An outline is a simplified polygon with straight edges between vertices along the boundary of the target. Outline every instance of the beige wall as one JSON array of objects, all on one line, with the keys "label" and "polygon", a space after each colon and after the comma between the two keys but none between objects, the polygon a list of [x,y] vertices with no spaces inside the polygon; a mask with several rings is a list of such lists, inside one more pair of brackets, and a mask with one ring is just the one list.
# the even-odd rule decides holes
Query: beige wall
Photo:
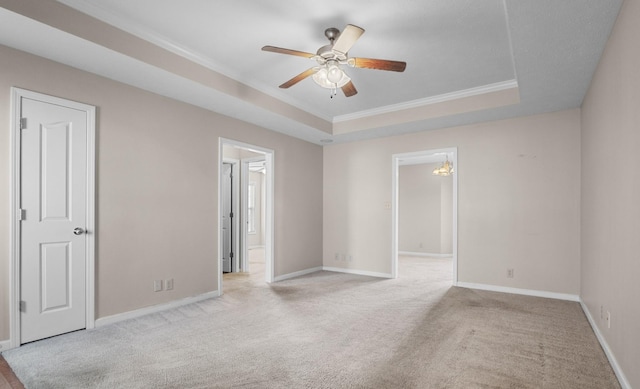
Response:
[{"label": "beige wall", "polygon": [[[404,252],[439,254],[452,253],[445,248],[451,249],[450,239],[451,241],[452,215],[451,211],[452,195],[452,181],[450,177],[433,176],[432,172],[439,164],[429,164],[407,165],[399,167],[398,184],[398,250]],[[443,227],[449,229],[449,231],[443,231]],[[450,197],[443,199],[443,195]],[[448,185],[449,191],[445,190]]]},{"label": "beige wall", "polygon": [[[458,267],[459,281],[578,295],[580,288],[579,276],[580,114],[579,109],[561,112],[359,142],[324,146],[324,265],[357,269],[387,274],[391,273],[391,249],[392,215],[385,205],[391,201],[392,154],[453,147],[458,147]],[[354,259],[351,263],[336,262],[333,254],[337,252],[352,254]],[[506,278],[506,268],[515,268],[515,278]]]},{"label": "beige wall", "polygon": [[[9,339],[9,306],[8,299],[9,277],[9,192],[10,188],[9,147],[10,87],[15,86],[97,106],[97,277],[96,306],[98,318],[211,291],[217,289],[217,232],[218,141],[221,136],[275,150],[275,276],[321,266],[322,234],[322,151],[320,147],[195,107],[156,95],[12,49],[0,46],[0,123],[4,123],[0,136],[0,220],[0,298],[0,341]],[[153,279],[175,278],[175,290],[153,293]]]},{"label": "beige wall", "polygon": [[[638,236],[640,229],[640,127],[640,52],[637,47],[640,34],[640,0],[625,0],[582,108],[582,225],[581,250],[582,260],[581,273],[582,277],[581,296],[601,333],[606,340],[628,380],[630,387],[640,388],[640,298],[640,240]],[[603,311],[611,313],[611,328],[607,328],[607,323],[600,315],[601,306]]]}]

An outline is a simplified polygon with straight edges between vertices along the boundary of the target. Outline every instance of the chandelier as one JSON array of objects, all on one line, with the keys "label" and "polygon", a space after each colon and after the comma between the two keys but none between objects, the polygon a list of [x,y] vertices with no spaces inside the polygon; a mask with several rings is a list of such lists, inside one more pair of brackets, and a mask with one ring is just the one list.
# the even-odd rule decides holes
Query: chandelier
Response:
[{"label": "chandelier", "polygon": [[432,173],[433,175],[442,176],[449,176],[453,174],[454,172],[453,163],[449,162],[447,157],[446,162],[443,162],[441,166],[435,168]]}]

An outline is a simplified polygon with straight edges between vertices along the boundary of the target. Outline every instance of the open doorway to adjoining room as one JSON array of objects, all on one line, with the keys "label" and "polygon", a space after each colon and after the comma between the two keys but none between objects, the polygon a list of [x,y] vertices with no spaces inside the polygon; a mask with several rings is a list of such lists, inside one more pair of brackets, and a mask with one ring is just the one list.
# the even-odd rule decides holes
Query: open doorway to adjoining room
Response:
[{"label": "open doorway to adjoining room", "polygon": [[223,293],[223,281],[242,277],[273,282],[273,248],[273,151],[262,147],[226,139],[220,139],[219,226],[219,292]]},{"label": "open doorway to adjoining room", "polygon": [[392,257],[392,273],[394,278],[398,276],[398,261],[403,260],[424,258],[424,263],[433,262],[433,267],[441,269],[454,286],[457,282],[457,148],[429,150],[411,153],[393,155],[393,195],[392,208],[393,218]]}]

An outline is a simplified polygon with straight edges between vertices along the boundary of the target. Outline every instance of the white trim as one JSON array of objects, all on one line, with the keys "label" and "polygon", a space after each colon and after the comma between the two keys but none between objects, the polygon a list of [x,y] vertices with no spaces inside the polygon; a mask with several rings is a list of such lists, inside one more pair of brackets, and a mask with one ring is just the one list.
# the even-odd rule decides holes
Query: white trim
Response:
[{"label": "white trim", "polygon": [[602,334],[588,308],[584,302],[580,297],[579,301],[583,311],[587,317],[588,321],[596,336],[609,361],[620,384],[623,389],[631,389],[631,386],[622,369],[614,355],[605,338]]},{"label": "white trim", "polygon": [[448,258],[453,256],[452,252],[447,254],[437,253],[430,253],[416,252],[402,251],[398,251],[398,255],[402,255],[418,257],[425,257],[444,258]]},{"label": "white trim", "polygon": [[459,169],[457,155],[457,147],[435,149],[397,154],[392,154],[392,184],[391,215],[392,213],[391,260],[392,278],[397,278],[398,274],[398,212],[399,168],[401,166],[443,161],[447,158],[453,163],[455,173],[451,176],[453,197],[452,208],[452,259],[452,286],[458,285],[458,196],[458,175]]},{"label": "white trim", "polygon": [[316,267],[299,271],[282,275],[275,277],[274,282],[282,281],[285,280],[305,275],[324,270],[322,266],[317,266],[319,267]]},{"label": "white trim", "polygon": [[248,247],[247,241],[248,241],[247,221],[248,221],[247,215],[248,205],[248,176],[249,168],[248,170],[249,162],[245,159],[241,159],[241,215],[240,213],[241,221],[241,236],[240,249],[242,254],[241,263],[241,272],[249,272]]},{"label": "white trim", "polygon": [[554,299],[578,302],[580,297],[578,295],[536,290],[524,289],[486,284],[482,284],[463,282],[458,282],[457,286],[462,288],[483,290],[496,292],[522,295]]},{"label": "white trim", "polygon": [[495,92],[519,87],[516,79],[505,81],[443,94],[385,106],[333,117],[333,124],[382,114],[383,114],[440,103]]},{"label": "white trim", "polygon": [[10,344],[12,348],[20,346],[20,313],[19,309],[20,289],[20,223],[18,219],[18,211],[21,197],[20,188],[20,152],[21,146],[19,132],[20,134],[21,98],[27,98],[37,100],[70,108],[85,112],[87,119],[87,168],[86,219],[85,223],[86,237],[86,289],[85,326],[87,330],[95,327],[95,240],[97,235],[95,228],[95,191],[96,157],[95,136],[96,120],[95,122],[96,107],[90,105],[14,87],[11,87],[10,156],[11,171],[10,183],[11,187],[10,202],[10,285],[9,290],[10,312]]},{"label": "white trim", "polygon": [[9,300],[10,310],[9,314],[10,320],[9,330],[10,334],[10,348],[20,347],[20,314],[19,307],[20,285],[20,229],[18,218],[18,208],[20,208],[20,169],[21,151],[19,131],[18,129],[20,121],[20,98],[19,91],[11,87],[11,94],[10,155],[11,173],[10,183],[11,187],[10,200],[10,259]]},{"label": "white trim", "polygon": [[167,310],[184,306],[190,304],[218,297],[219,295],[218,291],[214,291],[195,296],[172,301],[167,303],[163,303],[126,312],[100,318],[95,322],[97,328],[131,319],[138,318],[145,315],[162,312]]},{"label": "white trim", "polygon": [[383,273],[375,272],[344,268],[334,267],[322,266],[322,270],[326,271],[344,273],[358,275],[374,277],[381,278],[395,278],[392,274],[388,273]]}]

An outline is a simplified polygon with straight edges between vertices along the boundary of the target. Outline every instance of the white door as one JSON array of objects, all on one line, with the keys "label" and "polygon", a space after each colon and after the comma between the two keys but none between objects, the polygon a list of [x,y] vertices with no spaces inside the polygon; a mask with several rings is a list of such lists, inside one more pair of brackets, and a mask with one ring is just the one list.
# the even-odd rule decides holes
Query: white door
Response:
[{"label": "white door", "polygon": [[233,265],[233,214],[232,194],[233,186],[233,165],[229,163],[223,163],[222,180],[222,187],[221,191],[222,199],[222,244],[222,248],[223,272],[233,272]]},{"label": "white door", "polygon": [[87,260],[86,255],[87,169],[87,112],[23,97],[21,101],[21,116],[27,120],[21,131],[21,189],[20,208],[24,210],[21,226],[20,287],[20,344],[80,329],[86,328],[86,276]]}]

